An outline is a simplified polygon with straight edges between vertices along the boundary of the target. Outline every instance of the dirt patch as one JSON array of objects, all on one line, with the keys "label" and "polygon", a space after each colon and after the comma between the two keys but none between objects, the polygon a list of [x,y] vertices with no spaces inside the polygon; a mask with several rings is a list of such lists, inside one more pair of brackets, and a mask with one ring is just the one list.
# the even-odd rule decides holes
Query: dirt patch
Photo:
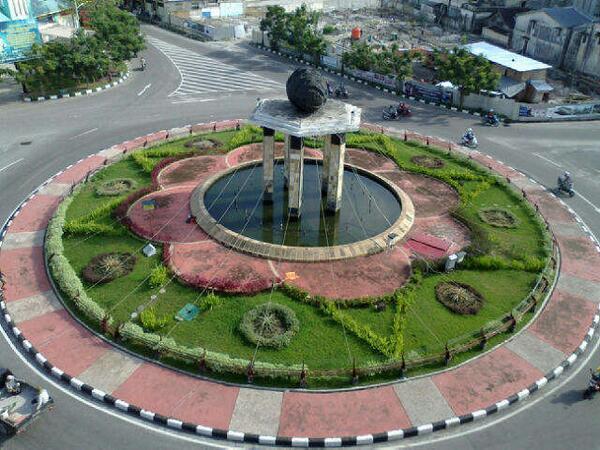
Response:
[{"label": "dirt patch", "polygon": [[115,253],[102,254],[95,256],[82,271],[82,277],[86,282],[96,284],[109,282],[115,279],[126,275],[132,271],[135,265],[136,260],[135,256],[129,253]]},{"label": "dirt patch", "polygon": [[445,165],[444,161],[440,158],[426,155],[419,155],[411,157],[411,162],[419,166],[432,169],[438,169],[444,167]]},{"label": "dirt patch", "polygon": [[204,155],[210,155],[223,154],[227,151],[223,147],[223,143],[217,139],[211,138],[201,138],[186,142],[185,147],[193,149]]},{"label": "dirt patch", "polygon": [[477,314],[483,305],[483,298],[481,294],[469,285],[455,282],[441,282],[436,285],[435,291],[437,300],[452,311],[458,314],[465,315],[469,314],[472,315]]},{"label": "dirt patch", "polygon": [[508,228],[516,228],[518,225],[518,219],[509,211],[505,209],[501,208],[493,208],[483,208],[478,211],[478,214],[481,220],[486,223],[495,227]]}]

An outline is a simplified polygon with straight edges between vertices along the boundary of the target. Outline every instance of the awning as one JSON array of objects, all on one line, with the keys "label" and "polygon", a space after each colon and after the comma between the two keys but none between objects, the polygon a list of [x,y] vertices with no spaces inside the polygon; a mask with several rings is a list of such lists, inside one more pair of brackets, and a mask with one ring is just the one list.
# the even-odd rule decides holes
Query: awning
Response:
[{"label": "awning", "polygon": [[544,93],[553,91],[555,89],[549,84],[543,80],[530,80],[529,83],[537,92]]},{"label": "awning", "polygon": [[499,86],[498,90],[509,98],[511,98],[517,95],[521,92],[526,88],[526,83],[518,81],[508,77],[502,76],[499,82]]}]

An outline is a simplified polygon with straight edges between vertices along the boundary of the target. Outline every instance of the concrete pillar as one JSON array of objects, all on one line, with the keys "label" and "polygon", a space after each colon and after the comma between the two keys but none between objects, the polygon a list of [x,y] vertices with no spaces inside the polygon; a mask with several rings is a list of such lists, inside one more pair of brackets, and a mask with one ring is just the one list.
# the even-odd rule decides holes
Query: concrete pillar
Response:
[{"label": "concrete pillar", "polygon": [[274,130],[269,128],[263,127],[263,179],[264,195],[263,200],[267,202],[271,202],[273,193],[274,167]]},{"label": "concrete pillar", "polygon": [[334,213],[340,209],[342,196],[345,152],[346,145],[345,140],[345,134],[333,134],[331,136],[330,155],[328,164],[327,197],[327,211]]},{"label": "concrete pillar", "polygon": [[303,139],[295,136],[290,136],[289,155],[288,206],[289,213],[291,218],[299,218],[301,210],[303,183],[303,164],[304,154]]},{"label": "concrete pillar", "polygon": [[289,154],[290,136],[286,134],[284,137],[284,145],[283,149],[284,157],[283,155],[284,161],[284,189],[288,189],[289,171]]},{"label": "concrete pillar", "polygon": [[321,188],[323,193],[327,192],[328,181],[328,177],[329,161],[331,153],[331,135],[326,135],[324,139],[323,155],[323,159],[321,177]]}]

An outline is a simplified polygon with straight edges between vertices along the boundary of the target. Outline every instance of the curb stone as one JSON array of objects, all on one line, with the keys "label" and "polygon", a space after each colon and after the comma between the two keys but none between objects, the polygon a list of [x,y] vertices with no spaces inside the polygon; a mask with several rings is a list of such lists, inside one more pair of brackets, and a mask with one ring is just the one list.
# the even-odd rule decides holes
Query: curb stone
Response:
[{"label": "curb stone", "polygon": [[[51,376],[90,398],[108,405],[132,416],[172,429],[184,431],[193,434],[236,442],[294,447],[334,447],[364,445],[376,443],[389,442],[432,433],[477,421],[494,414],[528,397],[562,374],[565,370],[574,365],[577,359],[583,354],[594,337],[600,318],[600,303],[585,337],[576,350],[558,366],[526,388],[482,409],[475,410],[470,413],[414,427],[392,430],[379,433],[356,436],[341,436],[316,438],[261,435],[208,427],[183,421],[146,410],[114,397],[99,389],[93,387],[66,373],[54,365],[30,343],[14,323],[6,307],[2,290],[0,288],[0,310],[4,324],[12,333],[14,337],[30,356]],[[45,186],[64,171],[60,171],[36,188],[10,215],[2,227],[0,234],[0,249],[9,226],[25,205]],[[569,210],[594,243],[599,244],[597,240],[573,210]],[[232,125],[232,120],[200,125],[217,127],[221,124]],[[80,162],[97,154],[78,160]]]},{"label": "curb stone", "polygon": [[37,98],[29,96],[23,96],[22,100],[25,102],[39,102],[47,100],[55,100],[64,98],[77,97],[103,91],[109,89],[122,83],[130,77],[130,72],[128,71],[120,76],[117,80],[113,81],[102,86],[97,87],[93,89],[86,89],[70,93],[49,95],[37,97]]}]

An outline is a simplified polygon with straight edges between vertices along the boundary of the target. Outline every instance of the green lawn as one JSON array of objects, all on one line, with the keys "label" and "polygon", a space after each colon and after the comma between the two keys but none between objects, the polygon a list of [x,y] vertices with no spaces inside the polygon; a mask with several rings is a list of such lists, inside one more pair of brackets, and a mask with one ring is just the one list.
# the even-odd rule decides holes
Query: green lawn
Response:
[{"label": "green lawn", "polygon": [[[159,295],[154,304],[158,315],[168,317],[168,324],[158,333],[172,336],[178,343],[192,347],[203,347],[235,357],[250,359],[256,349],[244,340],[237,328],[243,314],[252,307],[270,300],[289,306],[296,313],[301,325],[290,346],[281,350],[258,349],[258,361],[285,364],[300,364],[304,361],[310,368],[328,369],[351,366],[354,358],[358,365],[384,361],[384,356],[317,308],[294,300],[278,291],[246,296],[223,295],[224,304],[209,311],[203,311],[191,322],[178,322],[173,319],[178,310],[188,303],[198,302],[199,291],[172,281],[161,295],[145,281],[151,269],[161,264],[161,246],[157,245],[159,253],[148,259],[140,253],[145,243],[124,231],[123,236],[77,235],[64,237],[65,254],[78,274],[95,255],[107,252],[130,252],[137,256],[137,264],[130,274],[106,284],[88,288],[89,295],[112,315],[116,323],[127,321],[138,306],[150,304],[152,295]],[[452,273],[425,276],[416,289],[415,299],[408,312],[404,337],[406,357],[420,356],[441,350],[447,342],[469,333],[476,333],[487,324],[501,317],[526,298],[538,274],[507,270],[484,271],[474,270],[458,270]],[[518,259],[528,256],[547,257],[543,248],[544,232],[517,195],[509,193],[506,187],[495,183],[494,179],[465,159],[415,145],[392,140],[392,154],[398,163],[409,170],[423,171],[409,160],[416,155],[433,155],[445,160],[445,167],[431,172],[430,176],[449,177],[460,192],[464,202],[459,212],[468,223],[475,223],[488,233],[491,244],[489,255],[506,259]],[[96,195],[95,190],[98,183],[117,178],[128,178],[136,181],[138,189],[151,184],[150,175],[129,157],[106,168],[96,175],[78,193],[67,211],[67,220],[79,218],[115,199]],[[477,315],[463,316],[453,313],[435,299],[434,287],[440,280],[454,280],[472,285],[484,296],[484,306]],[[375,312],[373,306],[346,308],[344,313],[381,336],[391,336],[396,308],[391,304],[382,312]],[[519,226],[513,229],[492,227],[479,219],[478,210],[487,207],[499,207],[510,211],[519,219]],[[166,155],[191,152],[185,145],[193,137],[151,148],[144,153],[155,165]],[[226,149],[233,137],[237,143],[249,133],[231,131],[204,135],[208,138],[217,138]],[[348,137],[362,140],[361,147],[381,152],[382,141],[370,142],[363,135]],[[102,224],[123,227],[107,215],[98,220]]]}]

